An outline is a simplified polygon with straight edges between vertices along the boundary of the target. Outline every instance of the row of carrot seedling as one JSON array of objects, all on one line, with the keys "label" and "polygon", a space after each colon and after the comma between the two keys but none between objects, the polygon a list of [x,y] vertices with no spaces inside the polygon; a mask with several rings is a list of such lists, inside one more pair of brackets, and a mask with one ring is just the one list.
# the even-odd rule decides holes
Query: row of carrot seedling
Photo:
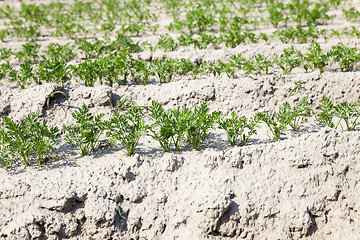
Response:
[{"label": "row of carrot seedling", "polygon": [[291,26],[283,29],[276,30],[270,34],[262,32],[258,34],[247,28],[243,29],[241,25],[236,25],[219,34],[219,37],[212,33],[202,32],[196,34],[183,34],[175,39],[168,34],[161,35],[158,43],[154,46],[149,46],[149,50],[162,49],[167,52],[170,51],[174,51],[180,47],[194,46],[194,48],[203,49],[207,48],[210,44],[214,44],[215,48],[219,48],[220,44],[225,44],[226,47],[234,48],[240,45],[240,44],[259,43],[261,40],[269,44],[271,40],[278,39],[283,43],[297,43],[301,44],[313,42],[323,37],[326,40],[333,37],[337,37],[339,38],[347,36],[360,38],[360,32],[358,28],[354,26],[350,28],[346,27],[342,30],[338,31],[334,30],[329,31],[319,28],[313,24],[306,28],[300,26],[294,27]]},{"label": "row of carrot seedling", "polygon": [[[360,109],[360,102],[345,102],[335,105],[325,95],[317,111],[310,108],[308,100],[304,98],[293,107],[286,102],[275,112],[270,113],[258,112],[251,118],[241,117],[232,111],[231,116],[226,116],[219,111],[210,111],[206,102],[197,106],[192,110],[186,107],[165,110],[161,104],[153,101],[150,107],[141,107],[122,102],[122,108],[117,108],[109,120],[103,120],[104,114],[93,115],[85,105],[76,111],[72,115],[75,120],[74,124],[64,126],[61,130],[57,127],[49,127],[46,121],[40,123],[37,113],[31,113],[20,123],[15,122],[7,116],[3,116],[3,120],[0,126],[0,161],[6,169],[10,169],[15,161],[22,162],[27,166],[32,162],[36,162],[39,166],[55,158],[54,151],[57,141],[62,135],[67,143],[80,150],[81,155],[89,154],[95,150],[100,138],[105,134],[109,143],[125,150],[128,155],[134,154],[138,143],[141,137],[147,135],[157,141],[165,152],[173,150],[177,151],[187,145],[192,145],[197,151],[210,134],[212,129],[223,129],[231,146],[245,146],[257,132],[261,122],[267,125],[269,137],[273,141],[279,141],[282,134],[290,128],[292,132],[298,132],[303,124],[311,117],[315,117],[316,123],[337,129],[340,125],[343,130],[353,131],[359,123]],[[149,124],[145,121],[146,115],[150,117]]]},{"label": "row of carrot seedling", "polygon": [[[261,39],[268,43],[271,38],[278,38],[284,43],[296,42],[303,43],[312,42],[321,37],[326,38],[329,33],[324,29],[318,29],[315,25],[311,25],[306,29],[299,26],[295,28],[291,27],[277,30],[270,35],[263,33],[257,35],[248,29],[233,29],[220,34],[218,37],[213,34],[209,34],[205,32],[198,33],[198,38],[193,34],[188,35],[184,34],[180,35],[177,40],[172,38],[169,34],[160,35],[160,38],[157,44],[153,46],[145,42],[141,44],[135,42],[128,36],[118,33],[116,39],[112,41],[106,36],[103,40],[95,39],[91,42],[84,39],[77,39],[73,45],[68,44],[62,45],[52,42],[42,56],[38,56],[38,52],[40,47],[36,41],[32,40],[23,45],[23,50],[14,53],[11,49],[4,48],[0,48],[0,60],[7,60],[13,54],[21,64],[25,61],[35,62],[39,58],[44,59],[53,58],[69,60],[77,56],[75,50],[80,50],[86,59],[93,59],[101,57],[110,52],[128,49],[129,52],[138,52],[142,51],[147,47],[151,50],[158,49],[162,49],[166,51],[173,51],[182,46],[192,46],[196,48],[204,49],[210,44],[220,44],[225,43],[227,47],[235,47],[240,44],[251,43],[258,43]],[[360,32],[356,27],[352,26],[351,28],[346,27],[341,31],[332,30],[331,36],[335,36],[340,37],[344,35],[355,36],[360,38]]]},{"label": "row of carrot seedling", "polygon": [[[148,9],[149,1],[145,3],[137,1],[113,1],[78,1],[74,4],[70,4],[58,2],[38,5],[21,3],[19,11],[7,5],[0,10],[0,17],[10,21],[5,23],[10,28],[0,30],[0,40],[4,40],[8,35],[14,35],[20,38],[35,39],[42,34],[40,30],[42,26],[56,29],[50,33],[54,36],[66,35],[70,38],[80,34],[86,36],[91,32],[104,32],[108,34],[116,29],[116,25],[122,25],[121,31],[138,35],[150,31],[155,34],[160,24],[153,24],[162,12],[159,8],[155,11]],[[329,10],[334,7],[338,8],[340,1],[327,1],[317,2],[292,0],[285,4],[281,1],[272,1],[264,1],[254,2],[248,6],[242,0],[239,4],[233,1],[193,2],[179,1],[168,3],[162,1],[156,5],[170,6],[170,13],[174,21],[169,24],[168,29],[191,33],[196,32],[202,32],[219,28],[221,32],[237,30],[245,25],[253,28],[257,27],[262,23],[268,22],[276,28],[280,24],[296,23],[298,26],[322,23],[333,19],[336,15],[328,15]],[[349,21],[354,21],[359,17],[359,13],[354,7],[348,10],[344,9],[343,13]],[[250,17],[245,15],[260,8],[260,14],[264,11],[268,12],[265,17]],[[185,19],[180,18],[180,12],[186,12]],[[96,23],[94,28],[89,26],[89,22]],[[266,6],[261,7],[261,3],[265,2]],[[100,29],[96,28],[100,25]]]},{"label": "row of carrot seedling", "polygon": [[10,64],[6,63],[2,64],[0,70],[0,79],[9,79],[16,82],[23,88],[33,83],[40,84],[44,82],[55,82],[63,86],[73,77],[86,86],[92,87],[96,84],[105,84],[112,86],[117,83],[125,85],[131,83],[147,85],[154,75],[160,83],[164,83],[173,81],[175,77],[191,74],[195,79],[199,74],[212,73],[214,77],[218,76],[224,73],[229,77],[234,77],[237,71],[242,70],[249,74],[253,73],[260,74],[268,74],[272,67],[275,72],[277,68],[281,68],[283,74],[289,74],[293,69],[298,67],[303,68],[307,73],[319,69],[322,73],[326,66],[332,62],[339,63],[341,71],[351,71],[360,60],[360,54],[357,47],[346,47],[341,43],[332,47],[327,52],[323,51],[319,44],[314,42],[310,46],[307,53],[303,53],[297,50],[292,47],[284,49],[283,53],[270,59],[266,59],[263,55],[259,54],[251,59],[245,59],[241,53],[231,56],[229,61],[225,62],[220,61],[216,64],[212,64],[205,62],[196,64],[187,59],[169,58],[164,57],[160,59],[155,59],[149,62],[140,59],[136,59],[126,50],[120,52],[110,53],[102,57],[95,59],[88,59],[76,66],[67,64],[66,59],[59,57],[48,58],[40,62],[38,69],[33,69],[32,63],[26,62],[20,65],[20,70],[13,69]]}]

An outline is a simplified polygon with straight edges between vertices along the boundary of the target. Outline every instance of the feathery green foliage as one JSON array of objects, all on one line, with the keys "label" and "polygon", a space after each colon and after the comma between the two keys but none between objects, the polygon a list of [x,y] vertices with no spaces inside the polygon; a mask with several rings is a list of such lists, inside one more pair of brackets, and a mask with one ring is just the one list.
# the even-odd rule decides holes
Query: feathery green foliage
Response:
[{"label": "feathery green foliage", "polygon": [[103,120],[104,114],[99,114],[94,116],[89,110],[87,106],[83,104],[82,108],[74,112],[72,115],[76,122],[75,124],[64,126],[63,131],[66,131],[65,139],[68,144],[75,146],[80,148],[81,155],[85,155],[92,151],[94,151],[97,144],[101,135],[105,130],[107,126],[107,121]]},{"label": "feathery green foliage", "polygon": [[22,160],[27,167],[30,163],[31,157],[32,155],[37,162],[39,166],[45,162],[43,161],[49,161],[53,158],[52,154],[55,145],[54,141],[60,137],[59,129],[56,127],[48,127],[46,122],[40,123],[37,118],[39,113],[31,113],[25,117],[25,118],[21,123],[17,123],[13,121],[13,120],[6,116],[3,117],[4,123],[4,127],[2,130],[2,134],[6,134],[7,136],[3,136],[1,140],[6,143],[5,148],[6,149],[11,151],[11,155]]},{"label": "feathery green foliage", "polygon": [[113,117],[109,121],[107,136],[110,137],[108,141],[114,146],[118,146],[118,142],[119,142],[126,147],[127,153],[129,156],[135,154],[135,149],[139,141],[142,136],[147,134],[148,127],[145,123],[142,113],[139,107],[133,106],[127,109],[126,113],[122,113],[119,111],[115,111]]},{"label": "feathery green foliage", "polygon": [[252,135],[256,134],[256,129],[258,126],[259,119],[256,117],[253,119],[249,119],[245,117],[240,117],[235,113],[237,112],[232,112],[230,118],[226,118],[223,116],[221,116],[218,124],[219,128],[225,130],[227,137],[228,140],[231,146],[234,146],[239,144],[241,146],[245,146],[248,142],[250,139]]}]

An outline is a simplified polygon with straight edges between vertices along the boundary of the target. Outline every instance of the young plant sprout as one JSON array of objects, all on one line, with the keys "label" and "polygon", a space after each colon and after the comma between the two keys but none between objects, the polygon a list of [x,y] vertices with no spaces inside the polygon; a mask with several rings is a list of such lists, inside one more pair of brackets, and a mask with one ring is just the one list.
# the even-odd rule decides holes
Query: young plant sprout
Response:
[{"label": "young plant sprout", "polygon": [[145,121],[142,115],[140,108],[135,106],[130,106],[124,114],[119,111],[115,111],[113,117],[109,120],[108,125],[109,123],[107,135],[109,137],[109,141],[113,146],[118,146],[118,142],[126,147],[126,151],[129,156],[135,154],[135,149],[141,137],[147,134],[148,127],[145,123]]},{"label": "young plant sprout", "polygon": [[66,133],[65,138],[66,142],[71,145],[80,148],[81,155],[85,155],[92,151],[94,151],[97,144],[101,135],[105,130],[107,126],[107,122],[103,120],[104,114],[99,114],[94,116],[89,110],[87,106],[83,104],[82,108],[74,112],[72,115],[76,122],[75,124],[64,126],[63,130]]},{"label": "young plant sprout", "polygon": [[230,118],[226,118],[223,116],[221,116],[218,124],[220,129],[224,129],[226,133],[230,146],[240,145],[241,146],[245,146],[248,142],[250,139],[252,135],[256,134],[256,129],[258,126],[259,119],[256,116],[255,118],[250,120],[245,117],[240,117],[234,112],[232,112]]},{"label": "young plant sprout", "polygon": [[39,166],[55,157],[52,155],[55,145],[55,141],[60,137],[60,133],[58,127],[48,127],[46,122],[40,123],[38,120],[39,113],[34,112],[26,116],[21,123],[17,123],[8,117],[6,116],[3,117],[4,125],[0,130],[0,139],[4,144],[1,149],[3,151],[0,153],[6,157],[3,162],[6,168],[10,167],[12,163],[11,161],[12,157],[22,160],[26,167],[30,164],[31,157],[33,157]]}]

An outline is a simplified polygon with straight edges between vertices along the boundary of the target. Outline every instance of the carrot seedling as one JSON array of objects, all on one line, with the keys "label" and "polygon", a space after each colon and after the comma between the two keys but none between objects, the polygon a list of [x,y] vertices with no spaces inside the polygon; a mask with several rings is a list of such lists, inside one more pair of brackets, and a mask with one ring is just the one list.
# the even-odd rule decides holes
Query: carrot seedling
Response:
[{"label": "carrot seedling", "polygon": [[76,124],[73,124],[68,126],[64,126],[62,130],[66,132],[65,139],[67,143],[73,146],[80,147],[81,155],[85,155],[91,151],[94,151],[97,144],[101,135],[106,128],[106,121],[102,120],[104,114],[99,114],[94,116],[94,115],[90,113],[88,108],[83,104],[82,108],[72,114],[73,118],[76,120]]}]

